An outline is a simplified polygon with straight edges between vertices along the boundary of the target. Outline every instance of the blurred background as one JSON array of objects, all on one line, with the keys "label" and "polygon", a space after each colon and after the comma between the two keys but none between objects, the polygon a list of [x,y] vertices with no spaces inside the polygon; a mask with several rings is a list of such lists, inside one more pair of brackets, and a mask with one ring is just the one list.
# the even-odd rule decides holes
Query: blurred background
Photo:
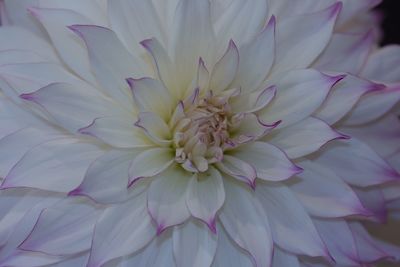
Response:
[{"label": "blurred background", "polygon": [[384,32],[383,41],[382,39],[382,44],[391,44],[395,43],[400,44],[400,0],[385,0],[378,6],[377,10],[382,13],[382,25]]},{"label": "blurred background", "polygon": [[[400,44],[400,0],[385,0],[377,7],[377,11],[381,13],[383,34],[381,45],[396,44]],[[390,241],[392,243],[400,245],[400,223],[389,219],[385,228],[382,228],[378,225],[372,223],[368,223],[368,227],[370,232],[384,240]],[[391,264],[389,263],[384,263],[378,267],[400,267],[400,263]]]}]

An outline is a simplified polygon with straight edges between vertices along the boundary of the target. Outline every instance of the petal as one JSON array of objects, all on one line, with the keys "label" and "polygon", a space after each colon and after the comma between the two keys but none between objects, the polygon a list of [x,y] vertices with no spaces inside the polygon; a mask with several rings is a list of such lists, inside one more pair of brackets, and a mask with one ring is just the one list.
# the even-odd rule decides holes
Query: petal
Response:
[{"label": "petal", "polygon": [[130,254],[144,247],[151,241],[155,234],[155,230],[152,224],[151,219],[147,212],[146,205],[146,194],[142,194],[132,200],[124,203],[107,208],[103,213],[96,224],[92,244],[91,252],[87,267],[100,267],[109,260]]},{"label": "petal", "polygon": [[116,100],[128,107],[132,106],[132,97],[125,80],[130,77],[141,77],[145,76],[146,72],[144,69],[145,64],[138,58],[129,53],[119,40],[115,33],[109,29],[98,26],[81,25],[68,26],[74,32],[83,39],[87,47],[92,70],[95,76],[107,93]]},{"label": "petal", "polygon": [[276,55],[275,64],[272,70],[273,73],[279,73],[291,69],[308,67],[319,55],[325,48],[329,42],[332,34],[337,17],[342,7],[342,3],[338,2],[326,9],[315,13],[298,16],[293,16],[279,22],[276,29]]},{"label": "petal", "polygon": [[199,59],[201,56],[207,63],[211,64],[215,60],[213,55],[214,47],[214,36],[210,16],[210,4],[208,0],[180,0],[175,11],[173,26],[174,25],[171,42],[174,49],[174,60],[177,76],[179,79],[176,90],[181,95],[190,83],[196,73]]},{"label": "petal", "polygon": [[165,36],[164,32],[162,31],[163,27],[154,7],[151,1],[131,0],[118,0],[108,4],[108,15],[110,22],[112,28],[130,51],[132,54],[139,56],[143,52],[139,43],[143,40],[153,37],[157,38],[159,40],[163,40]]},{"label": "petal", "polygon": [[108,24],[108,20],[105,13],[106,9],[105,0],[85,1],[85,2],[74,0],[70,1],[58,0],[39,0],[39,6],[51,9],[57,9],[70,10],[80,14],[91,20],[95,25],[103,26]]},{"label": "petal", "polygon": [[258,200],[248,188],[245,188],[238,183],[231,181],[228,177],[225,184],[226,194],[226,200],[222,210],[219,216],[221,222],[224,228],[237,245],[250,254],[256,266],[270,266],[272,259],[273,243],[267,216],[263,210]]},{"label": "petal", "polygon": [[92,124],[84,128],[79,129],[79,133],[90,135],[95,137],[112,146],[119,148],[132,148],[147,147],[152,146],[152,143],[142,134],[138,128],[134,126],[133,120],[128,117],[102,117],[94,120]]},{"label": "petal", "polygon": [[352,185],[364,187],[381,184],[387,182],[400,179],[400,174],[398,173],[390,166],[368,146],[355,138],[353,138],[343,143],[335,143],[325,149],[322,154],[317,157],[315,161],[323,166],[332,170],[346,182]]},{"label": "petal", "polygon": [[123,266],[129,266],[152,267],[176,267],[174,260],[172,249],[172,238],[171,233],[167,231],[166,233],[161,236],[154,238],[152,242],[144,248],[131,256],[127,257],[122,261],[126,264],[121,265]]},{"label": "petal", "polygon": [[250,186],[255,187],[256,171],[253,166],[238,158],[227,155],[224,155],[223,159],[222,161],[217,163],[216,165],[220,171],[224,172],[228,175],[233,177],[238,180],[246,183]]},{"label": "petal", "polygon": [[[59,62],[58,57],[56,53],[50,44],[43,39],[39,37],[25,28],[12,26],[13,27],[0,27],[0,38],[2,41],[0,45],[0,50],[4,50],[15,49],[31,51],[53,62]],[[29,42],[24,41],[29,39]],[[16,1],[9,1],[10,3]]]},{"label": "petal", "polygon": [[218,233],[218,241],[217,248],[214,260],[212,266],[215,267],[224,267],[228,266],[235,267],[254,267],[249,256],[246,252],[235,244],[233,240],[228,237],[226,232],[221,225],[218,225],[221,230]]},{"label": "petal", "polygon": [[334,124],[344,117],[353,107],[357,103],[361,96],[370,91],[375,91],[383,89],[383,85],[376,84],[358,77],[350,75],[346,75],[343,80],[339,81],[333,88],[325,101],[321,107],[315,112],[314,111],[314,116],[318,117],[330,125]]},{"label": "petal", "polygon": [[96,202],[106,204],[123,202],[133,195],[127,190],[129,177],[128,171],[132,161],[140,151],[125,151],[111,150],[95,160],[89,167],[82,182],[79,186],[69,193],[69,195],[84,195],[89,197]]},{"label": "petal", "polygon": [[333,258],[337,264],[345,266],[359,266],[360,262],[356,244],[351,230],[345,220],[327,220],[314,218],[313,221],[323,240],[327,246]]},{"label": "petal", "polygon": [[[177,86],[176,83],[176,79],[174,71],[174,68],[170,68],[173,64],[172,60],[165,48],[157,39],[153,38],[151,39],[147,39],[140,42],[140,43],[150,54],[153,60],[153,63],[157,70],[158,78],[170,92],[171,94],[176,93],[174,90]],[[179,95],[174,95],[175,97],[179,97]]]},{"label": "petal", "polygon": [[399,62],[400,60],[400,46],[396,45],[390,45],[382,48],[378,50],[371,54],[362,72],[362,76],[373,80],[382,82],[393,83],[399,82],[400,72]]},{"label": "petal", "polygon": [[73,132],[92,123],[95,118],[111,115],[122,116],[127,114],[122,110],[113,102],[108,99],[102,94],[98,92],[92,87],[73,86],[65,83],[53,83],[33,93],[21,95],[21,98],[36,103],[42,107],[63,127]]},{"label": "petal", "polygon": [[297,254],[303,254],[314,257],[317,256],[322,256],[329,257],[329,252],[322,241],[309,216],[290,190],[285,186],[277,184],[267,183],[269,184],[263,184],[257,187],[256,192],[257,199],[262,203],[265,211],[270,215],[269,218],[271,229],[274,241],[282,248],[290,252]]},{"label": "petal", "polygon": [[88,250],[90,248],[94,226],[101,211],[89,204],[79,200],[67,198],[42,212],[33,230],[24,242],[20,246],[23,250],[43,252],[47,254],[60,256],[65,255],[71,255]]},{"label": "petal", "polygon": [[297,175],[302,179],[296,183],[293,183],[290,187],[307,211],[312,215],[320,217],[329,218],[342,217],[352,215],[364,215],[368,216],[372,213],[364,207],[355,193],[345,182],[332,171],[311,161],[302,161],[301,166],[305,169],[302,173]]},{"label": "petal", "polygon": [[361,34],[347,34],[337,33],[333,34],[328,46],[313,65],[314,68],[323,71],[337,71],[355,74],[359,74],[367,59],[373,44],[374,40],[372,32],[368,32]]},{"label": "petal", "polygon": [[267,76],[274,62],[275,52],[275,17],[272,17],[261,33],[256,36],[252,41],[240,47],[239,51],[240,59],[238,72],[231,87],[236,87],[241,88],[245,92],[252,92],[258,89]]},{"label": "petal", "polygon": [[187,172],[175,165],[162,173],[152,182],[148,191],[148,210],[151,216],[157,225],[157,233],[160,234],[167,228],[174,225],[180,224],[186,221],[190,216],[189,210],[187,209],[185,200],[187,187],[191,174]]},{"label": "petal", "polygon": [[279,247],[275,247],[274,249],[273,262],[272,267],[281,267],[285,266],[296,267],[300,267],[299,260],[298,262],[297,256],[296,256],[278,248]]},{"label": "petal", "polygon": [[279,125],[282,121],[277,121],[273,123],[269,124],[264,122],[256,115],[252,113],[246,113],[244,114],[237,114],[238,120],[235,126],[232,127],[232,131],[229,146],[235,147],[248,142],[259,139],[269,133]]},{"label": "petal", "polygon": [[212,167],[210,167],[208,171],[204,173],[201,173],[196,176],[192,177],[188,185],[187,192],[186,200],[187,206],[191,214],[195,217],[205,222],[214,233],[216,232],[216,215],[218,211],[222,206],[224,202],[225,198],[225,194],[223,182],[222,177],[218,170]]},{"label": "petal", "polygon": [[174,107],[172,98],[167,89],[157,80],[149,78],[143,78],[139,79],[126,79],[132,91],[135,102],[141,112],[154,112],[165,120],[169,119],[173,111]]},{"label": "petal", "polygon": [[141,112],[138,116],[138,121],[133,125],[140,128],[147,137],[156,144],[161,146],[168,147],[171,143],[171,132],[168,126],[163,119],[156,114],[151,112]]},{"label": "petal", "polygon": [[306,70],[295,70],[285,74],[282,78],[278,80],[275,84],[278,90],[276,96],[270,104],[260,112],[260,118],[264,121],[274,121],[283,120],[279,127],[285,127],[307,118],[310,115],[321,105],[326,98],[330,90],[344,76],[339,76],[333,77],[325,75],[315,70],[308,69]]},{"label": "petal", "polygon": [[[30,93],[53,83],[66,83],[72,86],[86,88],[90,86],[87,83],[75,76],[61,65],[50,62],[36,62],[34,63],[9,64],[0,66],[0,72],[2,76],[18,94],[25,93]],[[94,89],[91,88],[87,90]]]},{"label": "petal", "polygon": [[185,224],[174,228],[173,237],[173,247],[176,265],[178,267],[184,267],[188,266],[199,267],[209,267],[213,260],[217,246],[217,236],[210,232],[205,225],[195,221],[190,221]]},{"label": "petal", "polygon": [[382,247],[379,244],[376,240],[374,240],[361,224],[357,222],[349,223],[350,228],[353,236],[355,240],[359,256],[361,261],[370,263],[375,262],[379,260],[386,259],[390,258],[396,255],[391,255]]},{"label": "petal", "polygon": [[382,190],[378,188],[355,188],[354,190],[364,207],[365,207],[373,214],[368,218],[375,222],[382,223],[387,223],[388,217],[388,210],[386,206],[387,204],[383,194]]},{"label": "petal", "polygon": [[265,89],[252,92],[252,93],[244,95],[240,95],[230,100],[230,106],[235,113],[251,113],[256,112],[262,109],[268,105],[272,100],[275,96],[277,91],[275,86],[272,86]]},{"label": "petal", "polygon": [[90,143],[83,143],[76,139],[70,138],[63,138],[43,143],[29,150],[15,166],[11,170],[3,182],[1,188],[22,187],[29,187],[60,192],[68,192],[79,185],[83,178],[87,168],[92,161],[104,152],[96,146]]},{"label": "petal", "polygon": [[210,84],[210,88],[213,92],[218,93],[224,91],[231,83],[235,77],[238,70],[239,60],[239,53],[238,49],[233,41],[229,41],[229,45],[227,50],[223,56],[215,65],[211,73]]},{"label": "petal", "polygon": [[379,118],[382,116],[395,106],[400,100],[400,86],[392,86],[382,90],[371,92],[365,95],[361,98],[357,104],[344,120],[343,123],[345,125],[357,125],[367,123]]},{"label": "petal", "polygon": [[257,177],[264,180],[273,181],[278,181],[285,180],[298,173],[301,172],[302,169],[293,164],[281,150],[274,146],[270,144],[263,142],[254,142],[242,146],[232,152],[232,155],[251,164],[255,169]]},{"label": "petal", "polygon": [[59,133],[52,131],[47,131],[33,128],[29,127],[28,128],[24,128],[4,137],[0,141],[0,177],[5,177],[11,169],[24,155],[24,154],[35,146],[44,142],[63,137],[63,135]]},{"label": "petal", "polygon": [[320,149],[325,144],[330,141],[337,139],[346,139],[348,137],[337,132],[331,128],[324,122],[318,119],[311,117],[290,126],[274,132],[266,137],[267,141],[285,151],[285,152],[289,158],[298,158],[312,153]]},{"label": "petal", "polygon": [[224,46],[231,39],[238,43],[239,47],[253,39],[262,29],[265,23],[268,7],[267,2],[263,0],[259,0],[244,2],[240,0],[233,0],[229,1],[211,1],[211,5],[212,19],[215,31],[219,41],[219,47]]},{"label": "petal", "polygon": [[91,72],[88,54],[84,44],[78,37],[67,28],[68,25],[75,24],[92,24],[90,20],[79,14],[71,10],[42,8],[29,8],[29,10],[40,22],[46,30],[50,37],[61,58],[66,64],[69,67],[78,75],[87,81],[95,85],[96,83],[94,76]]},{"label": "petal", "polygon": [[159,174],[165,170],[173,163],[174,159],[173,151],[169,148],[150,148],[152,149],[147,149],[137,155],[132,162],[129,168],[129,173],[130,181],[129,179],[130,184],[135,181],[141,178],[146,177],[152,177]]}]

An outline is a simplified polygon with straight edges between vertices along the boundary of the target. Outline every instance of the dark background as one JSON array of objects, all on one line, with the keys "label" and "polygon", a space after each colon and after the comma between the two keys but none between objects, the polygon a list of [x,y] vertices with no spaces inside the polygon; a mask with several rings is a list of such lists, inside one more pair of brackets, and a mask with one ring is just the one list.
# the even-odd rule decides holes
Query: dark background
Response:
[{"label": "dark background", "polygon": [[383,20],[382,25],[384,32],[383,41],[382,39],[382,44],[391,44],[395,43],[400,44],[400,0],[384,0],[377,8],[378,11],[382,13]]}]

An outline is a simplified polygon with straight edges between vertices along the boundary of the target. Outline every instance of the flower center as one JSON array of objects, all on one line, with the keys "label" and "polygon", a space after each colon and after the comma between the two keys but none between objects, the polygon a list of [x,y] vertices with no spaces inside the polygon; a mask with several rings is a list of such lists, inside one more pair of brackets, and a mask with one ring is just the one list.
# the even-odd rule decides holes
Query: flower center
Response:
[{"label": "flower center", "polygon": [[231,112],[228,102],[228,97],[224,96],[214,96],[210,90],[205,97],[199,99],[197,91],[194,96],[182,103],[184,116],[178,121],[175,127],[174,134],[175,160],[182,165],[183,168],[191,172],[204,172],[208,170],[208,165],[222,160],[224,147],[229,141],[229,131]]}]

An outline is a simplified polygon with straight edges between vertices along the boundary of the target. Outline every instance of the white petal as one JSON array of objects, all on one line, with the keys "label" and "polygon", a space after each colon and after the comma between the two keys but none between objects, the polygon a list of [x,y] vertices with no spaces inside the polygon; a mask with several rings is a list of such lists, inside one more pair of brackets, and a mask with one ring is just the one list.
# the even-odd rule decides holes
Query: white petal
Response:
[{"label": "white petal", "polygon": [[8,50],[0,51],[0,65],[14,64],[29,63],[33,63],[44,62],[48,61],[43,57],[31,51],[20,50],[16,49],[11,49],[13,50]]},{"label": "white petal", "polygon": [[348,34],[336,33],[332,35],[332,38],[327,47],[321,55],[313,65],[314,68],[323,71],[338,71],[345,73],[359,74],[366,61],[372,47],[374,41],[372,31],[367,33],[359,34]]},{"label": "white petal", "polygon": [[328,248],[332,256],[336,263],[345,266],[358,266],[360,263],[360,261],[357,249],[353,235],[347,223],[343,220],[330,220],[316,219],[315,217],[313,221],[317,229]]},{"label": "white petal", "polygon": [[266,1],[262,0],[248,1],[244,2],[240,0],[227,0],[229,1],[213,0],[211,4],[212,19],[215,31],[219,41],[219,47],[224,47],[229,40],[233,39],[239,46],[252,40],[261,30],[265,23],[268,7]]},{"label": "white petal", "polygon": [[11,134],[6,136],[0,140],[0,177],[5,177],[11,169],[24,155],[24,154],[35,146],[41,143],[62,137],[63,135],[53,131],[42,130],[28,127],[29,128],[24,128]]},{"label": "white petal", "polygon": [[[150,53],[153,60],[153,63],[157,70],[159,80],[163,82],[164,86],[172,93],[178,93],[174,91],[177,86],[175,73],[174,72],[174,68],[170,68],[173,64],[172,60],[165,48],[157,39],[151,38],[153,39],[148,39],[141,41],[141,45]],[[174,95],[175,97],[179,97],[179,93],[178,95]]]},{"label": "white petal", "polygon": [[293,183],[290,187],[300,201],[310,214],[319,217],[342,217],[352,215],[371,215],[371,212],[364,207],[351,187],[349,186],[339,177],[332,171],[311,161],[303,161],[300,165],[304,168],[304,172],[297,175],[302,179],[296,183]]},{"label": "white petal", "polygon": [[75,189],[68,194],[71,195],[85,195],[97,202],[107,204],[125,201],[132,196],[128,190],[128,185],[129,175],[128,173],[129,167],[132,161],[140,151],[124,151],[112,150],[94,161],[89,167],[81,184]]},{"label": "white petal", "polygon": [[302,169],[293,164],[281,150],[274,146],[270,144],[263,142],[254,142],[249,144],[242,146],[232,152],[232,155],[251,164],[255,169],[257,177],[264,180],[273,181],[278,181],[285,180],[298,173],[301,172]]},{"label": "white petal", "polygon": [[96,227],[94,232],[91,253],[87,266],[90,267],[100,267],[109,260],[130,254],[142,248],[148,244],[155,235],[155,230],[153,226],[149,215],[146,208],[146,194],[143,193],[130,201],[107,208],[103,213],[96,224]]},{"label": "white petal", "polygon": [[381,85],[375,84],[369,81],[350,75],[346,75],[343,80],[339,81],[333,88],[325,101],[321,107],[315,112],[314,111],[314,116],[318,117],[330,125],[331,125],[337,122],[341,119],[350,111],[360,98],[363,95],[368,92],[376,90],[380,90],[384,87]]},{"label": "white petal", "polygon": [[86,127],[79,130],[79,132],[83,134],[87,134],[95,137],[112,146],[119,148],[130,148],[147,147],[153,144],[142,134],[138,128],[134,126],[134,120],[128,117],[121,117],[103,117],[95,119],[92,124]]},{"label": "white petal", "polygon": [[137,80],[133,79],[128,79],[127,81],[132,91],[135,102],[141,112],[154,112],[165,120],[169,119],[174,109],[173,101],[168,91],[160,81],[149,78],[142,78]]},{"label": "white petal", "polygon": [[247,112],[249,113],[258,111],[262,109],[270,103],[275,96],[277,91],[275,86],[272,86],[265,89],[256,91],[249,94],[241,95],[233,98],[230,102],[230,106],[235,113]]},{"label": "white petal", "polygon": [[198,267],[209,267],[213,260],[217,246],[217,235],[213,234],[204,224],[194,221],[190,221],[181,226],[175,226],[173,234],[173,247],[176,265],[178,267],[185,267],[189,266]]},{"label": "white petal", "polygon": [[239,246],[248,252],[254,260],[256,266],[270,266],[272,259],[272,251],[273,249],[272,236],[269,225],[267,216],[253,192],[237,183],[226,178],[225,186],[226,192],[226,200],[219,217],[225,229],[229,235],[235,242]]},{"label": "white petal", "polygon": [[75,199],[67,198],[42,212],[33,230],[20,247],[25,250],[42,252],[47,254],[60,256],[65,255],[72,255],[90,249],[93,230],[100,211],[89,203]]},{"label": "white petal", "polygon": [[[12,26],[13,27],[0,27],[0,38],[2,41],[0,45],[0,50],[4,50],[15,49],[31,51],[53,62],[59,62],[58,57],[56,53],[50,44],[43,39],[34,34],[25,28]],[[24,41],[29,39],[29,42]],[[8,1],[11,2],[16,2],[14,1]]]},{"label": "white petal", "polygon": [[17,250],[12,256],[4,260],[0,261],[0,264],[4,266],[8,266],[29,267],[37,267],[48,266],[49,264],[53,264],[59,262],[63,260],[63,258],[59,256],[56,256],[46,255],[42,253],[29,252],[25,251]]},{"label": "white petal", "polygon": [[226,232],[220,224],[219,225],[218,229],[222,229],[218,232],[218,242],[217,249],[214,260],[212,266],[215,267],[224,267],[228,266],[233,267],[254,267],[249,256],[246,252],[235,244],[233,240],[229,239]]},{"label": "white petal", "polygon": [[343,143],[336,142],[327,148],[316,160],[319,164],[332,170],[346,182],[350,184],[363,187],[380,184],[391,181],[400,179],[400,175],[379,156],[369,146],[354,138],[353,138]]},{"label": "white petal", "polygon": [[19,187],[29,187],[61,192],[68,192],[77,187],[83,179],[85,173],[89,165],[92,161],[104,152],[96,146],[89,143],[83,143],[76,139],[67,138],[60,139],[43,143],[35,147],[26,153],[23,157],[11,170],[3,182],[2,188]]},{"label": "white petal", "polygon": [[58,9],[29,8],[30,12],[37,18],[46,30],[52,40],[52,41],[60,56],[63,60],[75,73],[94,85],[96,84],[95,78],[91,72],[90,67],[88,54],[83,41],[66,27],[72,24],[92,24],[91,21],[79,14],[71,10]]},{"label": "white petal", "polygon": [[371,188],[353,188],[354,192],[356,193],[362,204],[366,208],[373,214],[367,218],[375,222],[382,223],[387,223],[388,217],[388,213],[387,204],[384,196],[382,190],[373,187]]},{"label": "white petal", "polygon": [[204,173],[201,173],[196,176],[192,177],[188,185],[186,202],[189,210],[194,217],[198,218],[204,222],[209,226],[212,231],[216,232],[216,216],[217,212],[222,206],[224,202],[225,198],[225,194],[223,182],[222,177],[218,170],[212,167],[210,167],[208,171]]},{"label": "white petal", "polygon": [[131,167],[130,165],[129,171],[130,183],[138,179],[145,177],[151,177],[157,175],[165,170],[173,163],[174,159],[173,151],[169,148],[151,148],[145,150],[137,155],[132,162]]},{"label": "white petal", "polygon": [[269,22],[260,34],[259,34],[250,42],[240,47],[239,51],[240,59],[238,72],[232,85],[235,87],[241,88],[245,92],[252,92],[259,88],[261,84],[267,76],[274,62],[275,54],[275,19],[273,16]]},{"label": "white petal", "polygon": [[212,54],[214,50],[214,36],[211,23],[210,14],[210,5],[208,0],[180,0],[176,8],[174,18],[174,26],[171,43],[174,50],[174,59],[177,76],[179,79],[178,88],[174,89],[182,94],[196,74],[199,58],[202,57],[207,63],[212,64],[215,60]]},{"label": "white petal", "polygon": [[171,143],[172,138],[170,128],[162,118],[156,114],[151,112],[141,112],[138,116],[138,121],[134,125],[140,128],[143,132],[152,142],[161,146],[168,147]]},{"label": "white petal", "polygon": [[324,243],[322,241],[309,216],[290,190],[286,186],[277,184],[268,183],[257,186],[256,195],[260,202],[263,206],[265,211],[269,214],[269,220],[274,241],[281,247],[286,250],[296,254],[304,254],[310,256],[327,256],[329,255]]},{"label": "white petal", "polygon": [[25,93],[30,93],[53,83],[66,83],[72,86],[87,88],[89,84],[75,76],[61,65],[49,62],[37,62],[31,63],[11,64],[0,66],[0,72],[3,77],[18,94]]},{"label": "white petal", "polygon": [[151,1],[133,0],[113,0],[108,2],[108,15],[110,22],[112,28],[130,51],[132,53],[138,56],[143,52],[139,43],[143,40],[154,37],[163,42],[165,36],[162,30],[162,24]]},{"label": "white petal", "polygon": [[105,89],[108,94],[128,108],[132,105],[132,95],[125,80],[130,77],[134,77],[134,78],[146,76],[145,67],[146,65],[139,59],[130,54],[121,43],[115,33],[106,28],[95,26],[76,25],[68,27],[77,34],[84,40],[88,50],[92,70],[97,79]]},{"label": "white petal", "polygon": [[106,8],[105,4],[100,3],[106,0],[85,1],[75,0],[66,1],[62,0],[38,0],[40,8],[41,7],[56,9],[70,10],[80,14],[84,16],[89,19],[96,25],[104,26],[108,24],[108,20],[106,14]]},{"label": "white petal", "polygon": [[[389,161],[387,158],[393,156],[398,152],[400,152],[400,121],[395,114],[387,114],[381,119],[370,123],[352,127],[340,127],[339,130],[345,132],[351,136],[353,136],[358,139],[367,144],[377,153],[382,157]],[[395,168],[396,168],[396,164],[390,164]]]},{"label": "white petal", "polygon": [[342,7],[342,3],[338,2],[326,9],[315,13],[304,15],[290,17],[277,23],[276,34],[276,53],[275,64],[272,70],[273,73],[279,73],[286,70],[307,67],[316,59],[326,46],[330,40],[336,19]]},{"label": "white petal", "polygon": [[234,42],[230,40],[229,45],[227,50],[223,56],[215,65],[211,73],[210,84],[210,90],[217,93],[224,91],[231,83],[235,77],[238,70],[239,60],[239,52]]},{"label": "white petal", "polygon": [[382,90],[380,90],[375,92],[371,92],[361,97],[357,104],[344,120],[342,124],[349,125],[357,125],[367,123],[379,118],[389,111],[391,109],[399,102],[400,98],[400,86],[395,85]]},{"label": "white petal", "polygon": [[330,141],[337,139],[346,139],[347,137],[337,132],[331,128],[324,122],[318,119],[311,117],[290,126],[273,132],[265,138],[267,141],[281,149],[287,154],[289,158],[298,158],[312,153],[316,151],[325,144]]},{"label": "white petal", "polygon": [[167,231],[167,232],[160,236],[154,238],[152,242],[144,248],[133,255],[126,258],[121,265],[121,267],[129,267],[133,266],[148,267],[176,267],[173,256],[172,241],[172,237],[171,233]]},{"label": "white petal", "polygon": [[359,257],[362,262],[375,262],[379,260],[391,258],[396,255],[391,255],[382,247],[379,244],[376,240],[374,240],[361,224],[357,222],[353,222],[348,224],[349,225],[356,243],[357,248]]},{"label": "white petal", "polygon": [[272,267],[281,267],[285,266],[296,267],[300,267],[299,260],[298,262],[297,256],[296,256],[278,248],[279,247],[275,247],[274,249],[273,262]]},{"label": "white petal", "polygon": [[246,162],[238,158],[227,155],[224,155],[223,159],[222,161],[217,163],[216,165],[220,171],[224,172],[228,175],[233,177],[238,180],[246,183],[250,186],[255,187],[256,171],[253,166]]},{"label": "white petal", "polygon": [[305,70],[295,70],[287,73],[276,82],[275,84],[277,88],[277,95],[269,105],[261,111],[260,116],[261,119],[268,122],[282,120],[282,122],[279,127],[285,127],[307,118],[310,115],[323,103],[333,85],[343,78],[343,76],[339,76],[333,77],[325,75],[317,71],[310,69]]},{"label": "white petal", "polygon": [[185,222],[190,216],[189,210],[187,208],[185,199],[187,187],[191,174],[177,166],[172,166],[172,167],[160,174],[155,179],[151,184],[148,193],[148,209],[153,219],[157,224],[157,233],[159,234],[169,227],[175,225]]},{"label": "white petal", "polygon": [[75,86],[63,83],[54,83],[35,92],[21,95],[21,98],[36,103],[41,106],[63,127],[73,132],[92,123],[95,118],[113,115],[122,116],[126,114],[124,111],[108,98],[91,87]]},{"label": "white petal", "polygon": [[400,60],[400,47],[396,45],[390,45],[380,49],[376,51],[369,57],[365,67],[362,72],[362,76],[376,81],[391,83],[399,82],[400,72],[399,62]]}]

